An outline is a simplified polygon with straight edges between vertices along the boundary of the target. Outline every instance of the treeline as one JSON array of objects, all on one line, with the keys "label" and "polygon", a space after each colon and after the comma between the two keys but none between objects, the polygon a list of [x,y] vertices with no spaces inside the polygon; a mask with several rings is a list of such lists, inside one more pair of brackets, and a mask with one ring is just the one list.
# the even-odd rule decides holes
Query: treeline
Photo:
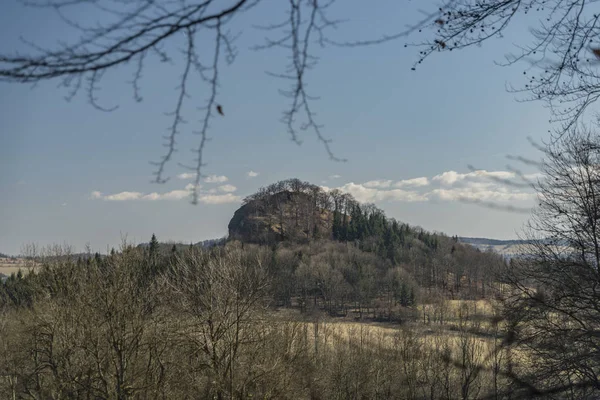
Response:
[{"label": "treeline", "polygon": [[[260,398],[265,399],[373,399],[484,398],[489,395],[501,398],[510,387],[510,379],[501,373],[500,338],[484,343],[469,332],[479,324],[466,312],[460,311],[455,334],[430,333],[424,335],[417,327],[383,331],[365,326],[337,325],[314,309],[303,317],[283,317],[288,314],[274,312],[273,297],[281,283],[271,276],[271,269],[300,251],[303,262],[296,270],[300,293],[305,292],[306,304],[311,303],[315,294],[310,292],[311,269],[339,259],[332,272],[354,260],[360,268],[381,268],[376,256],[346,245],[329,243],[330,248],[323,251],[308,248],[282,249],[274,253],[271,248],[233,242],[210,250],[194,248],[170,254],[157,254],[154,250],[126,247],[111,255],[78,259],[65,255],[46,259],[37,273],[15,277],[23,297],[20,302],[5,302],[0,312],[0,398],[181,399],[185,398],[226,399]],[[322,300],[337,301],[329,290],[338,286],[320,287]],[[349,249],[344,257],[342,247]]]},{"label": "treeline", "polygon": [[[275,246],[258,246],[269,255],[264,263],[271,285],[268,292],[274,306],[299,309],[303,314],[322,310],[332,316],[343,316],[374,320],[397,321],[415,320],[417,303],[436,303],[451,297],[469,298],[486,291],[485,285],[480,288],[468,285],[469,280],[465,276],[475,276],[475,272],[485,270],[491,283],[493,271],[485,254],[457,244],[454,251],[440,247],[430,256],[434,258],[427,265],[441,265],[442,260],[447,259],[453,262],[454,268],[449,268],[445,275],[451,277],[453,273],[463,273],[462,285],[457,293],[442,286],[424,286],[422,279],[424,266],[415,264],[426,259],[414,255],[426,256],[417,247],[407,254],[408,263],[396,264],[371,252],[365,251],[356,243],[343,243],[332,241],[313,241],[306,244],[283,242]],[[165,273],[178,258],[203,249],[198,247],[160,244],[154,235],[149,244],[136,249],[143,255],[138,266],[146,279],[151,280]],[[20,272],[10,276],[0,287],[0,305],[31,306],[33,301],[31,281],[35,281],[36,275],[24,275]],[[118,255],[114,250],[108,255],[95,254],[68,256],[78,268],[86,268],[93,264],[102,265]],[[252,250],[252,245],[241,243],[241,247]],[[55,257],[48,257],[47,261],[55,261]],[[215,252],[224,247],[214,247]]]}]

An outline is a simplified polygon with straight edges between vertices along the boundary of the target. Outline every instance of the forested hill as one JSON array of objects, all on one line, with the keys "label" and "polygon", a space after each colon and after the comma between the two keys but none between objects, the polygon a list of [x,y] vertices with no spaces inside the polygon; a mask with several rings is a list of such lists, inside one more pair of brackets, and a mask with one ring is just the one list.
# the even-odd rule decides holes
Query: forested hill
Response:
[{"label": "forested hill", "polygon": [[500,240],[484,238],[480,238],[458,237],[459,242],[468,244],[482,251],[491,251],[508,258],[529,253],[531,250],[527,248],[532,242],[528,240]]},{"label": "forested hill", "polygon": [[[316,239],[330,239],[345,242],[358,241],[370,247],[385,247],[392,257],[396,247],[411,246],[415,239],[428,249],[435,250],[442,235],[429,233],[422,229],[407,225],[386,217],[383,211],[372,204],[360,204],[349,194],[337,190],[325,191],[321,187],[295,179],[289,179],[272,184],[245,198],[242,207],[236,211],[228,226],[230,239],[237,239],[242,241],[263,244],[270,244],[281,241],[307,242]],[[445,235],[443,240],[449,240]]]},{"label": "forested hill", "polygon": [[490,271],[503,263],[502,258],[494,254],[482,252],[472,246],[460,243],[458,238],[430,232],[386,217],[382,210],[371,204],[360,204],[349,194],[336,190],[326,191],[315,185],[294,178],[272,184],[245,198],[242,207],[236,211],[228,226],[230,239],[250,243],[273,245],[278,243],[304,245],[317,241],[329,240],[351,244],[360,251],[377,254],[387,266],[384,270],[398,266],[409,273],[419,286],[431,288],[435,287],[454,292],[458,291],[463,284],[461,280],[465,279],[474,285],[470,292],[483,294],[485,283],[491,279]]}]

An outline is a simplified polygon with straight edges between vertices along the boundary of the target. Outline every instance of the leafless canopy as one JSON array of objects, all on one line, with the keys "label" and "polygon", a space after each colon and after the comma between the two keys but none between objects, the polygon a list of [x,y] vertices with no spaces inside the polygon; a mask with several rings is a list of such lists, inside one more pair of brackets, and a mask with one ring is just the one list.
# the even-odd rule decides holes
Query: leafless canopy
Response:
[{"label": "leafless canopy", "polygon": [[598,295],[600,251],[598,222],[600,204],[598,195],[599,151],[597,133],[579,126],[569,130],[559,141],[547,147],[542,169],[546,178],[536,183],[539,205],[530,224],[530,245],[524,249],[529,256],[512,263],[504,275],[509,279],[514,292],[505,303],[507,315],[515,327],[515,339],[532,355],[533,365],[527,374],[538,382],[543,393],[559,394],[560,398],[595,398],[600,388],[599,371],[600,304]]},{"label": "leafless canopy", "polygon": [[523,87],[513,90],[529,94],[528,99],[545,101],[551,109],[555,122],[561,122],[556,134],[560,137],[579,120],[582,115],[600,96],[600,75],[598,71],[598,59],[600,55],[600,45],[598,19],[600,15],[593,0],[458,0],[439,8],[441,15],[435,22],[437,38],[421,43],[422,50],[415,67],[434,52],[457,50],[475,45],[479,46],[488,39],[501,37],[514,20],[520,19],[529,26],[533,41],[517,44],[517,53],[506,56],[506,66],[525,60],[529,66],[523,73],[528,80]]}]

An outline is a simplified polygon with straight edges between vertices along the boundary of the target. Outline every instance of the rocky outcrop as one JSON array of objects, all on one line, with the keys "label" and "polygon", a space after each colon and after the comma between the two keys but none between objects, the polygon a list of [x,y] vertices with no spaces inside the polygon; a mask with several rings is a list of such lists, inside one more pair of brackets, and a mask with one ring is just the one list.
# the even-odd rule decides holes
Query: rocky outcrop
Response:
[{"label": "rocky outcrop", "polygon": [[319,207],[318,199],[309,193],[284,190],[280,192],[255,197],[246,201],[244,205],[237,210],[228,225],[229,238],[251,243],[270,244],[285,240],[301,242],[313,239],[330,238],[332,230],[332,214],[329,210]]}]

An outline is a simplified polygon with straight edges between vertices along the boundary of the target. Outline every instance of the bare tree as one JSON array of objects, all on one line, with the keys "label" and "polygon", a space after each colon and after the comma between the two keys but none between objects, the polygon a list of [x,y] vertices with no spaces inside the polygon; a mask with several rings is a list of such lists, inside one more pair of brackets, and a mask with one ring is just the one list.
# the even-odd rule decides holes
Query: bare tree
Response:
[{"label": "bare tree", "polygon": [[481,44],[489,39],[502,37],[516,18],[529,22],[532,39],[530,43],[518,43],[516,53],[506,56],[505,66],[523,61],[529,65],[523,73],[527,81],[522,87],[513,90],[530,94],[525,98],[545,101],[550,106],[555,121],[562,122],[556,133],[560,136],[576,123],[584,113],[600,97],[600,75],[598,71],[598,60],[600,53],[598,14],[593,2],[582,0],[489,0],[485,1],[471,0],[458,0],[439,7],[440,17],[434,21],[435,39],[418,44],[421,48],[420,57],[414,67],[436,51],[451,51]]},{"label": "bare tree", "polygon": [[[510,323],[508,335],[512,342],[519,344],[531,360],[529,374],[519,376],[521,382],[517,384],[524,396],[560,395],[565,398],[595,398],[600,390],[600,297],[597,290],[600,285],[600,229],[597,222],[600,217],[600,151],[598,134],[582,127],[574,127],[559,142],[548,146],[543,169],[547,177],[538,184],[539,207],[530,225],[529,234],[532,244],[525,250],[531,256],[512,263],[505,275],[510,279],[513,292],[505,303]],[[530,385],[522,382],[537,382]]]}]

